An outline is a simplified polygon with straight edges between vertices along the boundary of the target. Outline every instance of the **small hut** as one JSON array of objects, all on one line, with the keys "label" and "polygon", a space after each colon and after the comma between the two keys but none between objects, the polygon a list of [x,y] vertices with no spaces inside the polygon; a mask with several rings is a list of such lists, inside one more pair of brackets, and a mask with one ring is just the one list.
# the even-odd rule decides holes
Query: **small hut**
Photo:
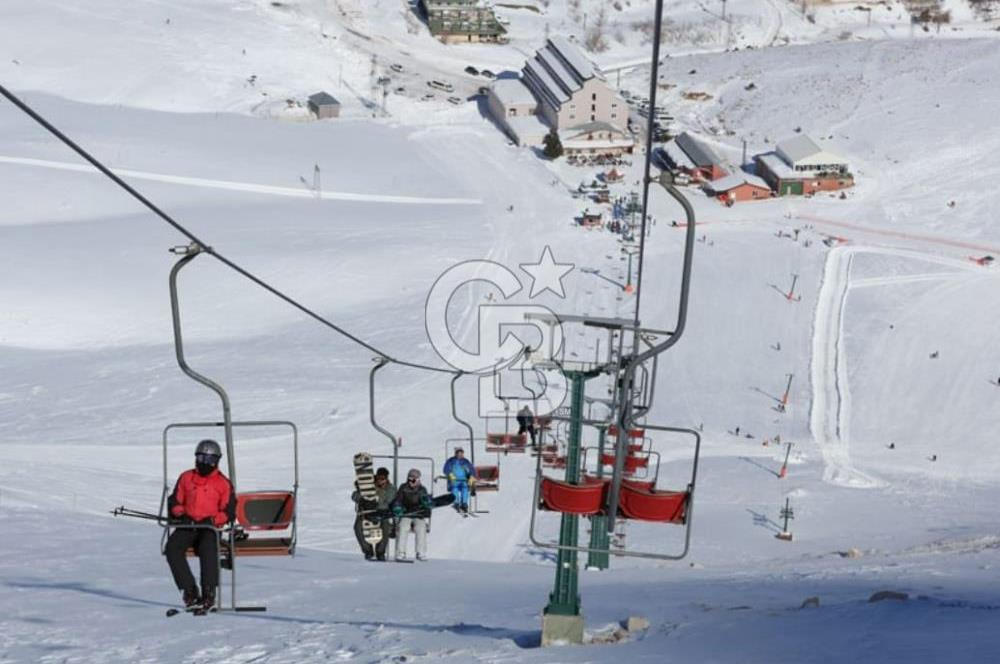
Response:
[{"label": "small hut", "polygon": [[310,96],[308,100],[308,107],[311,112],[315,114],[318,119],[333,118],[339,117],[341,105],[340,102],[327,92],[319,92]]}]

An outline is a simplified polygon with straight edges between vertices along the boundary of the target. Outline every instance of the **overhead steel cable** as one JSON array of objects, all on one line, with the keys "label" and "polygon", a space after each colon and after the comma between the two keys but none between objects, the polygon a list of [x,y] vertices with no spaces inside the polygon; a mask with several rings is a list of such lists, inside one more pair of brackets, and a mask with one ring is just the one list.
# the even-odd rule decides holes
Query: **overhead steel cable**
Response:
[{"label": "overhead steel cable", "polygon": [[[647,230],[649,191],[652,182],[650,177],[656,110],[656,99],[658,76],[663,4],[663,0],[657,0],[655,6],[654,27],[652,45],[652,57],[648,113],[647,117],[646,150],[644,163],[642,205],[641,211],[639,257],[636,275],[634,324],[637,329],[640,323],[640,303],[643,290],[642,285],[645,245]],[[636,336],[633,352],[638,352],[638,341]]]},{"label": "overhead steel cable", "polygon": [[393,363],[417,369],[452,374],[461,373],[457,370],[442,368],[398,359],[391,356],[332,322],[219,253],[193,233],[178,222],[105,166],[5,87],[0,84],[0,93],[17,107],[49,132],[136,199],[157,216],[191,241],[199,246],[203,252],[209,254],[226,266],[305,314],[357,344]]}]

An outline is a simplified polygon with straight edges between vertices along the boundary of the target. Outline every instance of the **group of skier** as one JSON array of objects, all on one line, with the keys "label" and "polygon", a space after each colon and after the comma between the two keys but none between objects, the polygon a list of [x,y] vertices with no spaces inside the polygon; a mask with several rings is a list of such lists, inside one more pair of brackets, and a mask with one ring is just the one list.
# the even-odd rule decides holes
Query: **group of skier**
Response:
[{"label": "group of skier", "polygon": [[[166,543],[165,552],[169,567],[186,609],[202,614],[214,608],[219,580],[219,543],[218,530],[235,521],[236,496],[231,482],[218,468],[223,452],[216,440],[199,441],[195,451],[195,466],[180,475],[168,500],[169,517],[175,526]],[[410,532],[414,534],[416,560],[427,560],[427,538],[433,501],[421,479],[421,471],[410,468],[405,482],[397,488],[391,484],[389,469],[382,467],[375,472],[375,500],[364,500],[356,486],[352,496],[357,512],[354,529],[361,551],[368,560],[387,561],[388,539],[395,539],[394,559],[407,562],[407,542]],[[469,516],[469,502],[477,481],[475,468],[465,456],[463,448],[457,447],[443,468],[455,510],[464,516]],[[534,444],[535,436],[532,412],[526,407],[518,412],[519,434],[529,433]],[[379,523],[382,539],[374,545],[365,540],[363,530],[363,521]],[[186,559],[189,548],[199,557],[201,588],[197,584]]]},{"label": "group of skier", "polygon": [[[407,541],[410,533],[414,533],[416,560],[427,560],[427,538],[432,501],[427,489],[421,484],[421,472],[417,469],[410,469],[407,474],[407,480],[396,489],[389,480],[389,469],[382,467],[375,472],[375,485],[376,497],[373,502],[363,498],[357,486],[352,495],[356,511],[354,530],[361,550],[367,560],[387,561],[386,551],[389,539],[395,537],[394,558],[398,561],[407,561]],[[383,536],[374,546],[366,540],[363,530],[364,521],[379,523]]]}]

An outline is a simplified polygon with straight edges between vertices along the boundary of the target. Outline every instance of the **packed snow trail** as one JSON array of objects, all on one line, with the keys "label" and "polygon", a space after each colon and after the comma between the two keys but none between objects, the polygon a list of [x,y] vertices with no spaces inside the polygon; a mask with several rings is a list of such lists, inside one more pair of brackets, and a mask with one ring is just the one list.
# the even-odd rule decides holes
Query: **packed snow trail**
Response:
[{"label": "packed snow trail", "polygon": [[938,264],[966,271],[977,271],[977,266],[953,259],[899,249],[848,246],[834,248],[829,252],[817,301],[812,342],[811,381],[814,392],[809,426],[826,463],[823,479],[829,483],[853,487],[874,488],[884,485],[882,481],[853,467],[850,457],[850,415],[851,403],[847,364],[844,349],[844,315],[849,291],[853,286],[865,287],[953,278],[962,272],[948,272],[863,279],[852,285],[850,278],[854,257],[859,253],[900,257]]},{"label": "packed snow trail", "polygon": [[[118,177],[153,181],[197,187],[221,189],[251,193],[291,197],[360,202],[407,204],[471,205],[482,205],[482,199],[420,197],[328,191],[315,191],[311,189],[294,188],[160,174],[122,169],[111,169]],[[61,170],[98,174],[97,170],[88,165],[37,159],[0,156],[0,163],[14,164]]]}]

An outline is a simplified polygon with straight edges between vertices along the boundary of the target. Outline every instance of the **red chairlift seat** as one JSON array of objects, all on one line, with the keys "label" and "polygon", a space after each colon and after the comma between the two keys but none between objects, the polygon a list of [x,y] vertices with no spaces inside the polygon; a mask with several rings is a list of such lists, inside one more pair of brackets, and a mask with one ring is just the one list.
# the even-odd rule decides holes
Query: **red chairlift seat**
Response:
[{"label": "red chairlift seat", "polygon": [[642,452],[645,446],[642,442],[639,444],[628,444],[628,451],[630,455],[640,452]]},{"label": "red chairlift seat", "polygon": [[527,445],[527,434],[487,433],[485,450],[489,452],[520,453],[525,453]]},{"label": "red chairlift seat", "polygon": [[[294,528],[295,506],[295,493],[288,491],[262,491],[237,494],[236,511],[237,524],[245,531],[280,531]],[[257,556],[274,555],[291,555],[294,551],[294,537],[290,535],[285,537],[250,537],[235,540],[235,555]],[[224,538],[223,545],[228,544]]]},{"label": "red chairlift seat", "polygon": [[[644,468],[648,467],[649,461],[648,455],[644,457],[630,456],[625,457],[624,470],[626,474],[631,474],[640,468]],[[613,466],[615,463],[615,456],[611,454],[603,454],[601,457],[602,464],[606,466]]]},{"label": "red chairlift seat", "polygon": [[602,483],[575,485],[543,476],[541,483],[541,507],[547,510],[580,515],[591,515],[598,514],[602,509],[605,502],[606,487]]},{"label": "red chairlift seat", "polygon": [[636,487],[623,482],[619,496],[619,510],[624,517],[637,520],[656,522],[664,522],[682,525],[686,523],[687,507],[690,492],[660,491]]},{"label": "red chairlift seat", "polygon": [[[236,494],[236,524],[246,533],[256,531],[282,531],[294,528],[295,504],[295,493],[288,491],[262,491]],[[272,556],[293,554],[295,545],[294,529],[287,536],[267,537],[246,536],[235,540],[235,555],[240,556]],[[229,539],[224,534],[221,539],[221,552],[223,556],[229,556]],[[187,552],[189,556],[195,555],[194,548],[189,548]]]},{"label": "red chairlift seat", "polygon": [[[641,439],[645,438],[645,430],[642,428],[631,428],[628,433],[628,438],[633,439]],[[617,425],[611,425],[608,429],[608,435],[614,437],[618,436],[618,429]]]},{"label": "red chairlift seat", "polygon": [[490,491],[499,491],[500,471],[499,466],[493,465],[475,466],[477,479],[476,488],[477,492]]},{"label": "red chairlift seat", "polygon": [[[627,478],[622,478],[622,486],[627,486],[641,490],[648,491],[652,491],[654,486],[655,480],[639,480]],[[607,486],[610,486],[612,479],[610,476],[598,477],[591,475],[584,475],[584,482],[591,484],[603,483]]]}]

